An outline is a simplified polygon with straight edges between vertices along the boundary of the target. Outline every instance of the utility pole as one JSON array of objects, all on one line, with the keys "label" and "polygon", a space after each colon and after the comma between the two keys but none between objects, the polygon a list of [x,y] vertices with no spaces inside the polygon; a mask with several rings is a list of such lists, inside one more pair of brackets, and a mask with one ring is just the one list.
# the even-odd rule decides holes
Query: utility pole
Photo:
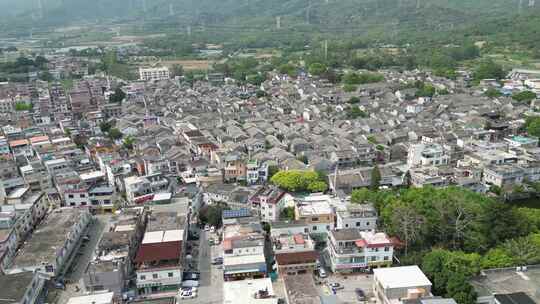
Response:
[{"label": "utility pole", "polygon": [[191,25],[188,25],[187,30],[187,34],[190,38],[192,34],[192,29]]},{"label": "utility pole", "polygon": [[311,4],[311,0],[308,0],[308,6],[306,12],[306,20],[307,24],[310,24],[310,18]]},{"label": "utility pole", "polygon": [[327,61],[328,57],[328,40],[325,40],[324,43],[324,51],[325,61]]},{"label": "utility pole", "polygon": [[276,27],[277,29],[281,29],[281,16],[277,16],[276,19]]}]

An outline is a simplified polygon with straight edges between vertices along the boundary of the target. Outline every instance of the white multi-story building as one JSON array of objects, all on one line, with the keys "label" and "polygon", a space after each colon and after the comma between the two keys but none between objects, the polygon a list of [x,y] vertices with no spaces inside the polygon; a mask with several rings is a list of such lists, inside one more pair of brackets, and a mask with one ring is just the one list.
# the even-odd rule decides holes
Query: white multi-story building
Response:
[{"label": "white multi-story building", "polygon": [[431,288],[432,284],[420,269],[418,266],[406,266],[402,267],[397,267],[378,269],[374,269],[373,288],[377,304],[392,304],[401,303],[405,300],[416,300],[427,297],[427,298],[432,297],[431,292]]},{"label": "white multi-story building", "polygon": [[142,68],[139,68],[139,72],[140,80],[149,81],[162,80],[169,79],[170,77],[170,73],[168,68],[166,67],[144,68],[140,67]]},{"label": "white multi-story building", "polygon": [[408,153],[407,164],[409,168],[420,166],[435,166],[448,165],[450,161],[450,157],[447,152],[442,145],[435,143],[430,144],[422,143],[414,144],[409,147]]},{"label": "white multi-story building", "polygon": [[348,228],[350,229],[334,230],[328,234],[328,264],[333,272],[355,272],[370,268],[387,267],[392,264],[393,256],[393,244],[386,234],[381,232],[377,233],[373,232],[362,232],[355,228]]},{"label": "white multi-story building", "polygon": [[336,220],[336,229],[355,228],[364,231],[375,231],[377,228],[377,221],[378,217],[376,209],[374,208],[372,204],[349,204],[342,210],[338,210],[336,213],[337,222]]}]

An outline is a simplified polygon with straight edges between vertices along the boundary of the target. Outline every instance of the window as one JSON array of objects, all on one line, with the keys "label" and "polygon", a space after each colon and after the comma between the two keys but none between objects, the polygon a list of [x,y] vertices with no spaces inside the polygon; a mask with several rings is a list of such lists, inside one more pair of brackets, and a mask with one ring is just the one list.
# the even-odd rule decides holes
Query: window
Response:
[{"label": "window", "polygon": [[327,225],[326,228],[327,231],[330,231],[331,229],[329,225]]},{"label": "window", "polygon": [[388,256],[384,256],[384,260],[387,261],[389,260],[389,257]]},{"label": "window", "polygon": [[366,222],[366,226],[369,226],[370,224],[370,222]]},{"label": "window", "polygon": [[152,275],[153,279],[157,279],[158,278],[158,274],[154,274]]},{"label": "window", "polygon": [[85,198],[86,196],[86,194],[80,194],[80,198]]},{"label": "window", "polygon": [[172,272],[169,272],[168,275],[169,279],[170,278],[174,276]]},{"label": "window", "polygon": [[348,228],[349,226],[349,224],[345,224],[345,227]]},{"label": "window", "polygon": [[140,278],[140,280],[146,280],[146,276],[145,275],[141,275]]},{"label": "window", "polygon": [[320,219],[317,217],[313,217],[311,220],[314,222],[318,221]]},{"label": "window", "polygon": [[313,229],[311,230],[316,231],[317,230],[317,226],[313,226]]},{"label": "window", "polygon": [[372,261],[376,261],[377,259],[377,257],[375,256],[373,256],[369,259]]},{"label": "window", "polygon": [[360,222],[356,222],[356,227],[359,227],[360,226]]},{"label": "window", "polygon": [[74,195],[70,194],[69,196],[68,194],[68,198],[74,198]]},{"label": "window", "polygon": [[390,248],[389,247],[385,247],[384,250],[386,252],[388,252]]}]

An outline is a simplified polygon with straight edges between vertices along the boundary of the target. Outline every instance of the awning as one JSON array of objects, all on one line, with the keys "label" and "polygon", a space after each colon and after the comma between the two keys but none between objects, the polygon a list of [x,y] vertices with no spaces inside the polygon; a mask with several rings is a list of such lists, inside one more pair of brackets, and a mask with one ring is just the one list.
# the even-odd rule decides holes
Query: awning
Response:
[{"label": "awning", "polygon": [[238,270],[228,271],[224,271],[224,274],[230,275],[237,274],[247,273],[262,272],[264,272],[257,268],[255,269]]},{"label": "awning", "polygon": [[356,246],[360,248],[366,247],[367,246],[367,242],[363,239],[362,239],[355,241]]}]

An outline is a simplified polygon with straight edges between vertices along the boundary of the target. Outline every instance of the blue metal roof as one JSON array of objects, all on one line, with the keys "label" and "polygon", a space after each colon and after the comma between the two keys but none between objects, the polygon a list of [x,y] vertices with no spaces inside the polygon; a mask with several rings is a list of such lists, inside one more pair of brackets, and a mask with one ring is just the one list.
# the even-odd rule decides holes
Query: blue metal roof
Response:
[{"label": "blue metal roof", "polygon": [[224,219],[234,218],[245,217],[249,217],[251,216],[251,212],[250,210],[246,208],[241,208],[243,209],[227,210],[223,210],[223,214],[222,215]]}]

